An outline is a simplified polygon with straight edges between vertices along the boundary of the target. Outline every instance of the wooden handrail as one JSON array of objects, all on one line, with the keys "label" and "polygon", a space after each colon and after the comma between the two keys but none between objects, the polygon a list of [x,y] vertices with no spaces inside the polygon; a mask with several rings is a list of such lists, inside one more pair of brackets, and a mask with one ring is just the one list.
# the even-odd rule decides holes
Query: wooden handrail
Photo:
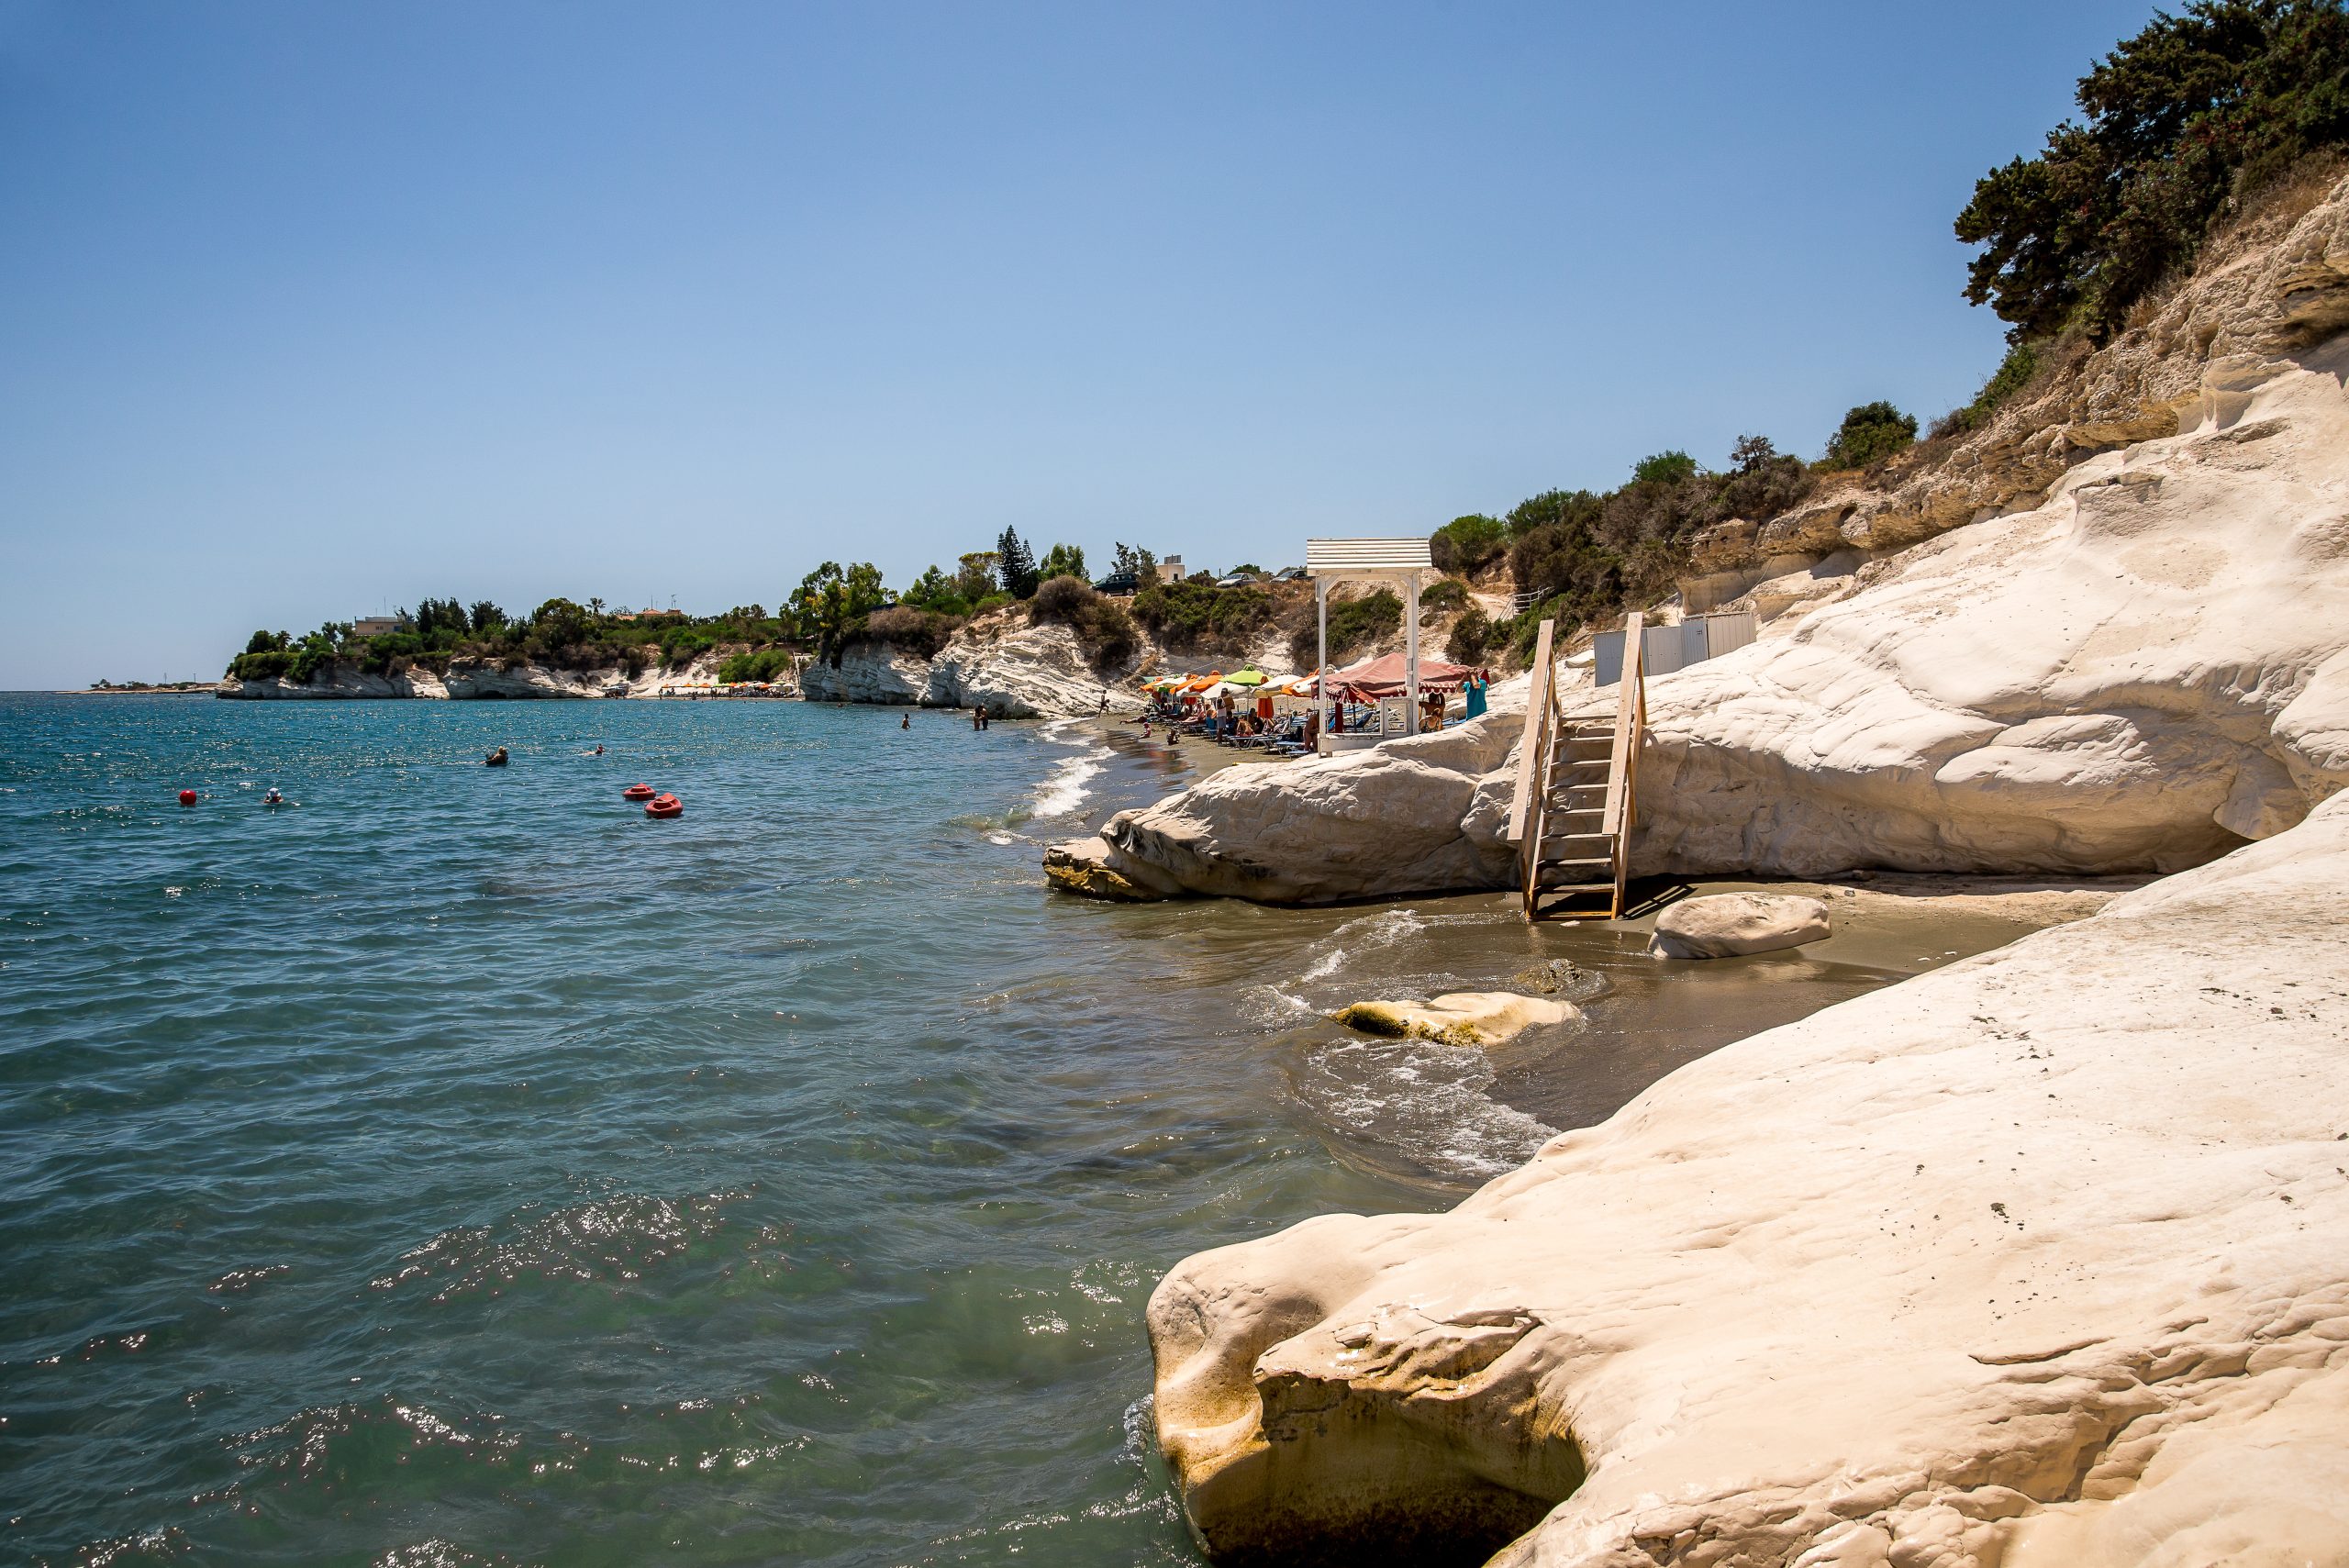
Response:
[{"label": "wooden handrail", "polygon": [[1628,881],[1630,833],[1636,807],[1636,768],[1645,724],[1643,655],[1644,613],[1633,612],[1626,617],[1620,688],[1602,822],[1603,828],[1612,835],[1612,915],[1620,918],[1625,906]]},{"label": "wooden handrail", "polygon": [[1534,796],[1534,774],[1543,762],[1538,744],[1552,695],[1551,653],[1555,620],[1544,619],[1539,625],[1520,751],[1520,762],[1508,820],[1508,841],[1523,842],[1530,804]]},{"label": "wooden handrail", "polygon": [[1605,800],[1602,828],[1609,832],[1620,832],[1627,803],[1628,763],[1631,757],[1637,712],[1642,708],[1642,673],[1643,613],[1634,612],[1627,617],[1624,630],[1624,649],[1618,709],[1611,750],[1608,792]]}]

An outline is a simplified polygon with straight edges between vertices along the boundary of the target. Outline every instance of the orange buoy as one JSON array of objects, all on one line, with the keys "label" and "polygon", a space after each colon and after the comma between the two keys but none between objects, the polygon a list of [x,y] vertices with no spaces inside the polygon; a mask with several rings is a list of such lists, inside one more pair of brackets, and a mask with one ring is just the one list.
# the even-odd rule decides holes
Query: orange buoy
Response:
[{"label": "orange buoy", "polygon": [[178,792],[178,803],[184,806],[194,806],[197,802],[198,798],[197,792],[192,789],[183,789]]},{"label": "orange buoy", "polygon": [[664,818],[679,817],[682,813],[682,803],[675,795],[663,793],[656,795],[646,806],[646,815],[651,817]]},{"label": "orange buoy", "polygon": [[638,783],[626,787],[621,793],[624,798],[631,800],[646,800],[653,797],[656,792],[648,784]]}]

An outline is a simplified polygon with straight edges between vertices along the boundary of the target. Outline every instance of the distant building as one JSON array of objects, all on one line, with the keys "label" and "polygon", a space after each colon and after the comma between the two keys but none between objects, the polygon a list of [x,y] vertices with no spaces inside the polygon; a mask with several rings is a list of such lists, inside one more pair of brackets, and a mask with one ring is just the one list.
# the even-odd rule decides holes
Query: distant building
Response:
[{"label": "distant building", "polygon": [[620,621],[658,621],[685,618],[685,612],[673,608],[665,609],[655,608],[634,612],[618,612],[610,618]]},{"label": "distant building", "polygon": [[1164,557],[1159,563],[1159,570],[1162,580],[1168,582],[1181,582],[1186,575],[1182,558],[1177,553]]},{"label": "distant building", "polygon": [[351,635],[355,637],[371,637],[407,630],[412,628],[412,621],[406,617],[390,616],[359,617],[351,623]]}]

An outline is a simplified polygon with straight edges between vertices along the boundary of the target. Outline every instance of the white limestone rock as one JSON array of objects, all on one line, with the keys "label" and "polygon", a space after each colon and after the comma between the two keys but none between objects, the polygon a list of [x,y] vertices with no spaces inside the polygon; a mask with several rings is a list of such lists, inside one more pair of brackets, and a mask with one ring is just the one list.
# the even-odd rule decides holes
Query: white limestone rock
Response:
[{"label": "white limestone rock", "polygon": [[954,706],[983,706],[999,716],[1018,718],[1090,716],[1122,699],[1118,691],[1132,663],[1106,673],[1096,670],[1067,627],[1059,625],[1026,625],[985,640],[959,636],[949,642],[930,666],[929,700]]},{"label": "white limestone rock", "polygon": [[2045,506],[1958,530],[1866,569],[1866,586],[1810,614],[1796,631],[1651,683],[1651,744],[1642,757],[1634,869],[1651,872],[1746,871],[1811,876],[1863,865],[1920,871],[2091,873],[2180,869],[2288,827],[2344,780],[2334,662],[2349,640],[2349,400],[2342,393],[2349,339],[2301,363],[2277,361],[2230,378],[2241,395],[2232,419],[2092,459],[2065,475]]},{"label": "white limestone rock", "polygon": [[903,705],[918,704],[930,700],[930,666],[928,661],[879,642],[859,641],[841,649],[838,663],[821,658],[811,660],[801,674],[801,692],[807,701]]},{"label": "white limestone rock", "polygon": [[1219,1559],[1306,1561],[1444,1549],[1506,1568],[1598,1568],[1735,1562],[1918,1568],[2173,1568],[2193,1562],[2341,1563],[2349,1549],[2349,797],[2270,840],[2114,901],[2102,913],[1753,1037],[1677,1070],[1600,1126],[1567,1133],[1446,1215],[1330,1216],[1181,1263],[1151,1297],[1158,1432],[1192,1522]]},{"label": "white limestone rock", "polygon": [[1117,814],[1102,829],[1109,866],[1138,884],[1283,903],[1329,902],[1352,897],[1495,885],[1506,879],[1513,853],[1503,843],[1470,840],[1461,825],[1490,793],[1486,777],[1504,761],[1521,719],[1503,713],[1445,731],[1391,741],[1372,749],[1282,764],[1226,769],[1165,801]]},{"label": "white limestone rock", "polygon": [[842,649],[837,666],[826,659],[812,662],[802,676],[803,695],[809,700],[963,707],[984,706],[998,717],[1019,718],[1091,716],[1121,698],[1119,689],[1133,662],[1105,672],[1095,670],[1069,628],[1059,625],[1008,624],[1010,617],[996,617],[960,628],[930,660],[876,641],[856,641]]},{"label": "white limestone rock", "polygon": [[1557,1024],[1578,1012],[1571,1005],[1508,992],[1449,993],[1425,1001],[1375,1000],[1352,1004],[1331,1014],[1333,1020],[1363,1032],[1393,1038],[1416,1038],[1458,1046],[1482,1046],[1504,1042],[1531,1027]]},{"label": "white limestone rock", "polygon": [[1796,895],[1731,893],[1688,898],[1673,904],[1657,917],[1649,951],[1659,957],[1685,960],[1705,960],[1783,950],[1826,939],[1830,934],[1829,910],[1822,899]]}]

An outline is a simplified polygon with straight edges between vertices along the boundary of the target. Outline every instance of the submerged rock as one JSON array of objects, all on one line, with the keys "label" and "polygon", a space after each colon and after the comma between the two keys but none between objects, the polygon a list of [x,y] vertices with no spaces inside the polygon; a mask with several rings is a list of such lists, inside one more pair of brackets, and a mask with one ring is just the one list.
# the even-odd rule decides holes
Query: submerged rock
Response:
[{"label": "submerged rock", "polygon": [[1776,951],[1826,939],[1831,931],[1828,908],[1824,901],[1808,896],[1735,893],[1688,898],[1669,906],[1657,918],[1649,951],[1658,956],[1674,959],[1711,959]]},{"label": "submerged rock", "polygon": [[1386,1000],[1353,1003],[1331,1014],[1333,1020],[1364,1032],[1395,1038],[1418,1038],[1457,1046],[1478,1046],[1503,1042],[1532,1026],[1560,1023],[1576,1011],[1569,1005],[1507,992],[1443,994],[1424,1003]]},{"label": "submerged rock", "polygon": [[1977,1565],[2339,1562],[2349,1533],[2349,795],[2267,842],[2119,898],[2101,913],[1731,1045],[1665,1077],[1601,1126],[1566,1133],[1446,1215],[1328,1216],[1179,1264],[1150,1300],[1159,1435],[1193,1526],[1219,1560],[1347,1561],[1377,1553],[1529,1568],[1726,1562]]}]

